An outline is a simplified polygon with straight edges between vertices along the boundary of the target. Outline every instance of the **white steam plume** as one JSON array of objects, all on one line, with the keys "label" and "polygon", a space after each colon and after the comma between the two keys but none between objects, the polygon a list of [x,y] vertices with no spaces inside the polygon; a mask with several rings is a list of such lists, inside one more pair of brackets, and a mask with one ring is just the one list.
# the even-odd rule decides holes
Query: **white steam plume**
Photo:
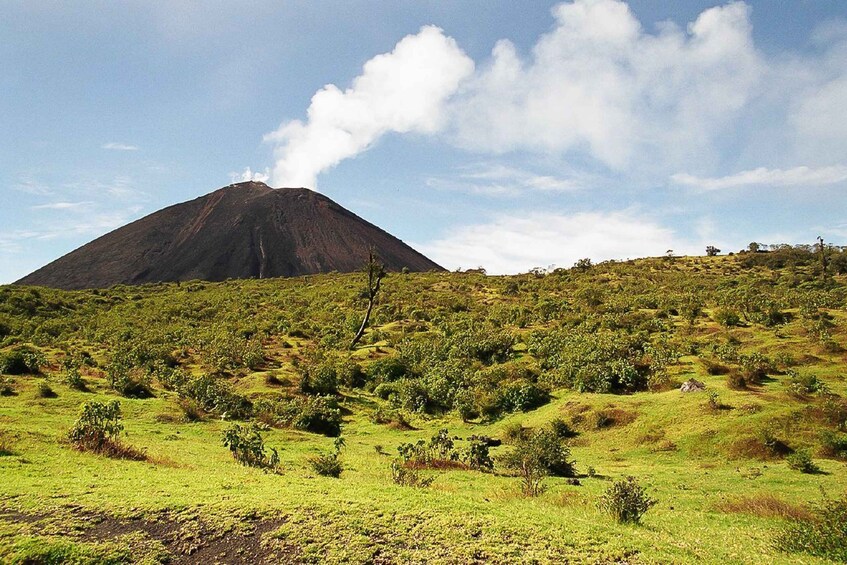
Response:
[{"label": "white steam plume", "polygon": [[417,34],[407,36],[398,43],[392,52],[376,56],[365,63],[362,74],[355,78],[352,86],[344,91],[330,83],[312,97],[306,122],[295,120],[283,123],[277,130],[265,136],[265,140],[275,144],[275,162],[271,176],[272,185],[316,188],[316,178],[318,174],[367,149],[383,135],[390,132],[436,133],[443,128],[445,120],[445,103],[457,90],[461,81],[473,73],[474,63],[458,46],[454,40],[444,35],[440,28],[425,25]]}]

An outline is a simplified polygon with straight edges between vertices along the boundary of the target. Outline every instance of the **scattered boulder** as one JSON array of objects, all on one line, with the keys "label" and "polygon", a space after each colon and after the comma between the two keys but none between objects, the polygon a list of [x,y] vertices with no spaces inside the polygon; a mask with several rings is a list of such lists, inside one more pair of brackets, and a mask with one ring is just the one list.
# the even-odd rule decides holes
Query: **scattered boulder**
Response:
[{"label": "scattered boulder", "polygon": [[706,388],[706,384],[695,379],[691,378],[683,383],[680,388],[680,392],[685,393],[702,391]]}]

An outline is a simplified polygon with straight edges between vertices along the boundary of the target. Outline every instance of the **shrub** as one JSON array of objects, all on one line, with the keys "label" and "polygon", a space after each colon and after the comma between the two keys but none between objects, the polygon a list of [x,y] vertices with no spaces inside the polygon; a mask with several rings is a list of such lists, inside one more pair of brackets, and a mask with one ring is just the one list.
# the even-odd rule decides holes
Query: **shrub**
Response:
[{"label": "shrub", "polygon": [[14,390],[12,381],[5,379],[0,379],[0,396],[13,396],[16,394]]},{"label": "shrub", "polygon": [[399,485],[423,488],[430,486],[435,477],[423,477],[417,470],[406,467],[404,463],[399,460],[394,460],[391,465],[391,473],[393,482]]},{"label": "shrub", "polygon": [[368,380],[376,384],[397,380],[411,373],[404,360],[395,356],[383,358],[373,362],[365,370]]},{"label": "shrub", "polygon": [[502,390],[501,402],[501,406],[504,411],[512,412],[521,411],[528,411],[543,405],[549,402],[550,396],[549,390],[542,386],[528,381],[508,383]]},{"label": "shrub", "polygon": [[501,462],[504,467],[516,473],[520,478],[521,492],[526,496],[537,496],[544,491],[543,480],[547,473],[546,468],[542,461],[542,455],[537,445],[530,442],[521,442],[502,458]]},{"label": "shrub", "polygon": [[340,477],[343,470],[343,467],[338,459],[338,454],[334,452],[329,452],[331,453],[320,454],[309,459],[309,464],[316,473],[322,476],[326,476],[336,478]]},{"label": "shrub", "polygon": [[742,355],[738,358],[742,368],[742,373],[747,384],[757,385],[761,385],[764,380],[767,376],[767,373],[773,371],[773,363],[766,357],[759,353],[753,353],[748,355]]},{"label": "shrub", "polygon": [[714,320],[721,325],[727,327],[734,327],[740,325],[741,321],[739,314],[734,310],[723,308],[719,308],[714,315]]},{"label": "shrub", "polygon": [[832,457],[838,459],[847,459],[847,436],[841,434],[837,434],[826,429],[821,435],[821,455],[825,457]]},{"label": "shrub", "polygon": [[64,363],[65,373],[64,381],[70,388],[85,392],[88,390],[85,382],[80,373],[80,366],[78,362],[74,360],[66,359]]},{"label": "shrub", "polygon": [[521,478],[521,492],[527,496],[536,496],[543,491],[542,481],[545,476],[550,475],[571,477],[575,475],[574,463],[570,459],[570,451],[564,439],[557,434],[551,427],[530,433],[518,438],[515,442],[513,449],[502,458],[502,465],[516,473]]},{"label": "shrub", "polygon": [[503,426],[503,439],[508,443],[516,443],[527,438],[532,430],[525,427],[519,422],[513,422]]},{"label": "shrub", "polygon": [[47,361],[45,355],[40,351],[28,346],[18,346],[6,354],[0,356],[0,374],[18,375],[29,374],[38,374],[41,368],[47,365]]},{"label": "shrub", "polygon": [[557,431],[549,427],[538,431],[531,437],[530,442],[536,444],[541,456],[541,461],[549,475],[564,477],[574,477],[576,474],[574,463],[570,458],[570,449],[567,444],[564,436],[558,435]]},{"label": "shrub", "polygon": [[847,562],[847,494],[839,499],[825,499],[812,509],[813,518],[809,520],[796,520],[783,529],[776,537],[775,544],[778,549],[788,552],[805,553],[834,561]]},{"label": "shrub", "polygon": [[786,460],[788,465],[791,469],[797,470],[803,473],[812,474],[820,472],[820,468],[813,462],[808,451],[804,450],[798,450],[787,456]]},{"label": "shrub", "polygon": [[401,444],[397,449],[403,463],[410,467],[442,467],[454,465],[460,458],[459,453],[454,450],[454,442],[447,429],[441,429],[436,435],[432,436],[428,443],[421,439],[414,443]]},{"label": "shrub", "polygon": [[736,370],[732,370],[727,374],[726,383],[728,388],[734,390],[743,390],[747,388],[747,383],[745,378],[740,372]]},{"label": "shrub", "polygon": [[205,412],[217,414],[224,418],[237,419],[243,419],[252,415],[253,410],[252,403],[244,397],[232,392],[227,384],[222,378],[209,375],[202,375],[189,381],[178,390],[181,397],[196,401]]},{"label": "shrub", "polygon": [[414,429],[401,411],[394,409],[380,407],[371,413],[369,418],[372,423],[379,424],[387,424],[394,429],[409,430]]},{"label": "shrub", "polygon": [[55,398],[59,395],[51,388],[47,382],[42,381],[38,385],[37,389],[36,394],[39,398]]},{"label": "shrub", "polygon": [[605,491],[599,502],[599,509],[611,515],[618,523],[639,523],[642,517],[657,502],[648,496],[644,488],[640,486],[634,477],[630,476],[622,480],[617,481]]},{"label": "shrub", "polygon": [[314,471],[321,476],[327,476],[337,478],[342,474],[343,467],[339,459],[341,449],[344,445],[344,440],[339,435],[334,442],[334,451],[315,456],[309,459],[309,463]]},{"label": "shrub", "polygon": [[793,370],[789,370],[790,380],[787,384],[789,393],[796,397],[801,398],[811,394],[826,394],[829,390],[826,384],[815,375],[809,374],[805,374],[801,375]]},{"label": "shrub", "polygon": [[173,391],[177,391],[188,383],[190,376],[186,371],[178,367],[172,367],[160,360],[157,360],[150,369],[151,374],[156,378],[161,386],[166,390]]},{"label": "shrub", "polygon": [[337,368],[337,377],[339,382],[344,386],[350,388],[360,388],[366,385],[367,379],[367,375],[359,364],[350,360],[346,360],[339,364]]},{"label": "shrub", "polygon": [[493,469],[494,463],[489,454],[490,438],[473,435],[468,438],[469,443],[462,455],[462,459],[471,469],[483,471],[489,471]]},{"label": "shrub", "polygon": [[291,427],[295,429],[336,437],[341,434],[342,416],[337,401],[334,397],[297,397],[276,402],[264,400],[257,402],[255,410],[258,418],[270,425]]},{"label": "shrub", "polygon": [[279,458],[276,449],[271,448],[270,453],[266,453],[263,439],[261,435],[261,428],[254,423],[248,426],[233,424],[223,432],[222,442],[224,446],[228,447],[236,461],[244,465],[269,469],[275,469],[279,463]]},{"label": "shrub", "polygon": [[94,401],[86,403],[82,406],[80,416],[69,432],[68,437],[72,444],[81,451],[88,451],[113,457],[142,460],[147,458],[144,454],[130,447],[121,444],[118,437],[123,429],[122,418],[119,401],[113,400],[107,403]]},{"label": "shrub", "polygon": [[334,395],[338,393],[338,375],[335,366],[329,362],[323,362],[300,367],[300,376],[299,389],[303,394],[324,395]]},{"label": "shrub", "polygon": [[182,397],[176,402],[183,413],[183,417],[186,422],[196,422],[204,420],[206,416],[206,413],[201,404],[196,400],[189,398]]},{"label": "shrub", "polygon": [[108,383],[111,388],[123,396],[130,398],[147,398],[152,396],[150,388],[150,380],[149,375],[145,375],[141,373],[140,369],[134,368],[127,364],[121,361],[113,361],[106,369]]}]

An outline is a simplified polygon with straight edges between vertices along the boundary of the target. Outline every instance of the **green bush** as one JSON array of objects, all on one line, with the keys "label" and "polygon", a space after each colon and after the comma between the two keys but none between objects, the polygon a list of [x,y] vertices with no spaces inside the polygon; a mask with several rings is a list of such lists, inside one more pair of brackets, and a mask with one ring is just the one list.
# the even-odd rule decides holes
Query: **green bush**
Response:
[{"label": "green bush", "polygon": [[726,308],[720,308],[714,312],[714,320],[719,324],[726,327],[732,327],[739,326],[741,322],[739,314],[734,310]]},{"label": "green bush", "polygon": [[78,361],[68,358],[63,364],[65,371],[64,381],[70,388],[84,392],[88,390],[85,381],[82,377],[80,371],[80,365]]},{"label": "green bush", "polygon": [[639,523],[642,517],[657,502],[648,496],[644,488],[640,486],[634,477],[630,476],[625,479],[616,482],[608,488],[602,496],[598,504],[600,509],[609,514],[619,523]]},{"label": "green bush", "polygon": [[288,399],[275,402],[271,401],[263,401],[257,402],[255,413],[261,420],[271,425],[291,427],[295,429],[317,433],[332,437],[340,436],[342,423],[342,416],[337,400],[333,397],[308,396]]},{"label": "green bush", "polygon": [[338,393],[338,376],[336,367],[330,362],[324,362],[306,365],[299,368],[300,372],[299,391],[305,394],[322,395],[334,395]]},{"label": "green bush", "polygon": [[18,375],[29,374],[36,374],[40,373],[41,368],[47,365],[46,357],[41,351],[25,345],[16,347],[4,355],[0,355],[0,374]]},{"label": "green bush", "polygon": [[808,451],[804,450],[798,450],[787,456],[786,461],[790,468],[805,473],[810,474],[819,473],[820,469],[813,461]]},{"label": "green bush", "polygon": [[13,396],[16,394],[11,380],[3,378],[0,378],[0,396],[8,397],[9,396]]},{"label": "green bush", "polygon": [[252,403],[246,398],[231,391],[229,386],[223,378],[209,375],[202,375],[190,380],[180,388],[179,393],[181,397],[196,401],[205,412],[213,413],[229,419],[245,419],[252,415],[253,411]]},{"label": "green bush", "polygon": [[395,381],[412,373],[404,360],[396,356],[382,358],[375,361],[366,368],[365,372],[369,381],[375,386],[381,383]]},{"label": "green bush", "polygon": [[527,381],[507,383],[502,389],[500,403],[503,410],[509,412],[524,411],[528,411],[546,404],[550,399],[550,394],[549,389],[540,385]]},{"label": "green bush", "polygon": [[248,425],[233,424],[223,432],[222,440],[223,446],[228,447],[236,461],[244,465],[269,469],[275,469],[279,463],[279,458],[276,449],[271,448],[270,453],[266,453],[264,442],[261,433],[261,429],[256,423]]},{"label": "green bush", "polygon": [[776,547],[782,551],[798,553],[804,553],[839,562],[847,562],[847,494],[839,499],[826,499],[814,507],[812,519],[808,520],[796,520],[788,525],[776,536],[775,543]]},{"label": "green bush", "polygon": [[493,470],[494,464],[489,452],[490,438],[483,436],[472,435],[468,439],[468,445],[462,455],[462,461],[466,463],[471,469],[483,471],[488,471]]},{"label": "green bush", "polygon": [[38,384],[36,392],[37,397],[42,398],[56,398],[58,395],[50,386],[47,382],[43,381]]},{"label": "green bush", "polygon": [[116,440],[122,430],[120,403],[116,399],[106,403],[94,401],[85,403],[82,407],[80,415],[69,432],[69,440],[80,450],[96,452],[101,452]]},{"label": "green bush", "polygon": [[394,460],[391,465],[391,473],[392,481],[396,484],[404,486],[409,486],[423,488],[430,486],[435,477],[424,477],[416,470],[405,466],[403,462],[399,460]]},{"label": "green bush", "polygon": [[847,459],[847,435],[842,434],[838,434],[829,430],[825,430],[821,435],[821,455],[825,457],[830,457],[838,459]]},{"label": "green bush", "polygon": [[514,436],[512,450],[502,457],[501,463],[506,468],[516,473],[521,479],[521,490],[525,496],[536,496],[543,491],[542,481],[545,476],[550,475],[568,477],[573,477],[577,473],[565,438],[558,434],[562,430],[558,427],[549,427],[531,432],[522,431]]},{"label": "green bush", "polygon": [[343,470],[343,467],[338,458],[338,454],[333,452],[318,455],[309,459],[309,464],[316,473],[322,476],[326,476],[336,478],[340,477]]},{"label": "green bush", "polygon": [[408,466],[417,467],[440,467],[459,460],[460,455],[454,448],[454,442],[447,429],[441,429],[436,435],[432,436],[428,443],[422,439],[414,443],[401,444],[397,449],[401,460]]},{"label": "green bush", "polygon": [[800,374],[793,370],[788,371],[790,378],[787,384],[789,392],[794,396],[801,398],[813,394],[825,394],[829,392],[828,386],[815,375],[811,374]]},{"label": "green bush", "polygon": [[339,435],[334,442],[334,451],[317,455],[309,459],[310,466],[318,475],[339,478],[343,470],[343,466],[340,461],[340,455],[341,449],[344,445],[344,440]]},{"label": "green bush", "polygon": [[111,388],[123,396],[130,398],[148,398],[152,396],[149,375],[144,374],[141,369],[133,367],[121,361],[113,361],[106,369],[107,380]]}]

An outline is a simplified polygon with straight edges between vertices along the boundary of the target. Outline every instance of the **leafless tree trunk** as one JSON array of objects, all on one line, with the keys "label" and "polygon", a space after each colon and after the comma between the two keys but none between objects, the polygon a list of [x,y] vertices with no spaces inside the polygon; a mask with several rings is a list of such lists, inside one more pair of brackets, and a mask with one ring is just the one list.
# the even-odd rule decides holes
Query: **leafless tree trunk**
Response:
[{"label": "leafless tree trunk", "polygon": [[369,320],[375,301],[375,299],[380,289],[381,280],[385,275],[384,265],[378,262],[374,254],[373,249],[369,253],[368,263],[366,268],[368,276],[368,286],[367,290],[368,302],[368,306],[364,318],[360,327],[350,344],[350,349],[354,349],[363,336],[368,324]]}]

